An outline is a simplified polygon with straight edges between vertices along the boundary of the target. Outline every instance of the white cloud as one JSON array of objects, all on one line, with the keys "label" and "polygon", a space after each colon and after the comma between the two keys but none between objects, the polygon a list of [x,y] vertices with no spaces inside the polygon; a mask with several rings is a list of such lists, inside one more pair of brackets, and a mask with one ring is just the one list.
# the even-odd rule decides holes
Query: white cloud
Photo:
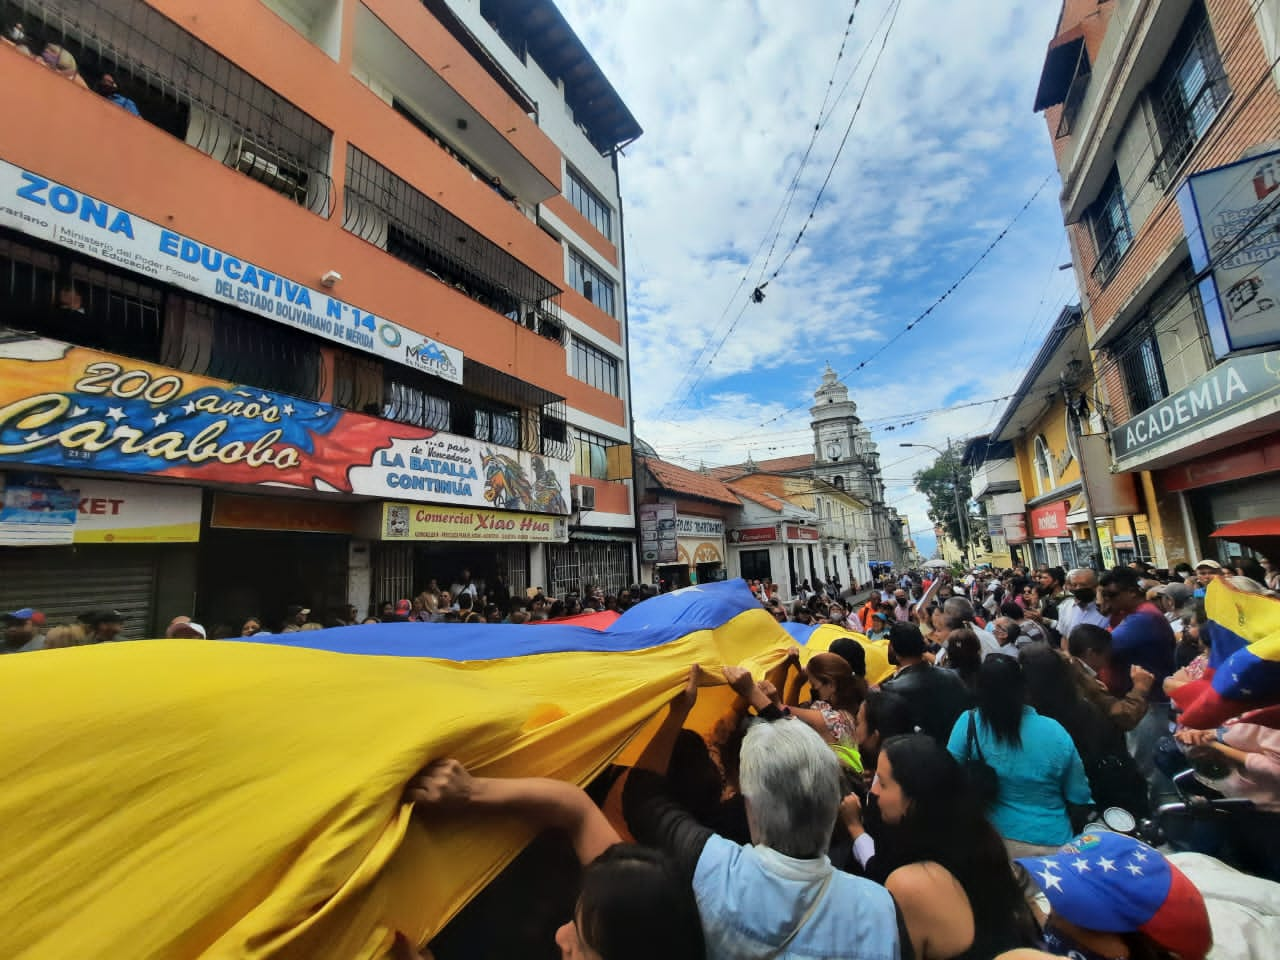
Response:
[{"label": "white cloud", "polygon": [[[808,407],[826,361],[843,374],[853,369],[956,280],[1053,168],[1049,134],[1030,106],[1058,10],[1038,0],[935,0],[904,5],[851,135],[803,241],[757,306],[745,300],[762,275],[759,260],[734,300],[747,261],[756,254],[808,143],[849,9],[826,0],[689,4],[672,0],[559,0],[566,15],[646,130],[621,161],[629,283],[633,401],[638,433],[665,455],[711,464],[808,451]],[[847,381],[865,419],[875,421],[946,405],[943,398],[964,386],[967,400],[1011,393],[1036,345],[1027,332],[1070,294],[1071,273],[1057,274],[1062,234],[1054,179],[988,262],[925,321]],[[889,501],[908,514],[914,531],[928,528],[922,500],[908,480],[933,455],[896,447],[902,440],[940,445],[994,425],[1000,405],[952,411],[895,431],[878,431]],[[788,250],[829,167],[875,53],[872,47],[819,138],[769,262],[772,272]],[[835,83],[839,90],[892,0],[863,0]],[[724,344],[703,374],[695,394],[672,416],[696,354],[724,337]]]}]

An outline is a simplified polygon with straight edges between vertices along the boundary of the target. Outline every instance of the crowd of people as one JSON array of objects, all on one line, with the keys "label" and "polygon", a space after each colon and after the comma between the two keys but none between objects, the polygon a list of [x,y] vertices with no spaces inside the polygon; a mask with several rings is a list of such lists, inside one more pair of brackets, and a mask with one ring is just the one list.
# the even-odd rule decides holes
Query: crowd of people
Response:
[{"label": "crowd of people", "polygon": [[[42,64],[62,77],[79,86],[88,88],[90,84],[83,75],[74,54],[58,42],[51,41],[42,44],[27,33],[26,26],[19,21],[7,25],[0,34],[0,44],[10,47]],[[136,102],[122,92],[113,74],[103,71],[92,85],[92,90],[136,117],[140,113]]]},{"label": "crowd of people", "polygon": [[[602,777],[595,797],[557,780],[476,778],[455,760],[435,760],[410,781],[404,795],[428,821],[440,810],[504,810],[567,834],[582,869],[578,905],[553,938],[559,956],[590,958],[975,958],[1029,950],[1077,958],[1203,959],[1213,941],[1206,901],[1168,852],[1188,849],[1221,857],[1258,880],[1280,881],[1280,732],[1253,711],[1210,731],[1180,726],[1169,694],[1208,672],[1205,590],[1215,577],[1252,594],[1271,594],[1275,581],[1269,569],[1250,561],[1230,571],[1207,559],[1193,568],[1164,572],[1138,565],[1104,571],[1053,568],[906,574],[855,594],[832,582],[783,604],[768,581],[747,584],[764,609],[779,621],[843,627],[827,650],[793,648],[767,678],[730,666],[711,679],[696,666],[634,768]],[[516,597],[499,576],[486,585],[464,570],[447,588],[432,580],[417,596],[383,603],[373,618],[347,606],[319,624],[305,605],[289,607],[280,632],[359,622],[532,622],[628,608],[658,592],[648,586],[555,599],[536,589]],[[118,640],[123,617],[102,610],[48,631],[39,612],[25,608],[5,615],[4,652]],[[1161,803],[1185,791],[1250,801],[1240,815],[1167,823],[1155,815]],[[705,735],[684,728],[702,686],[723,679],[738,697],[732,711]],[[218,636],[187,617],[175,617],[166,633],[173,638]],[[867,652],[874,645],[886,650],[893,675],[868,677]],[[600,811],[613,790],[628,836]],[[251,637],[265,625],[250,617],[238,633]],[[396,955],[427,955],[402,938]],[[1166,831],[1149,835],[1137,827],[1146,818]],[[436,944],[441,959],[458,954]]]},{"label": "crowd of people", "polygon": [[[822,591],[784,606],[766,585],[748,584],[775,619],[843,625],[868,637],[881,630],[895,671],[878,684],[867,681],[864,643],[848,636],[807,657],[797,647],[768,679],[728,666],[723,678],[739,696],[732,717],[707,738],[683,728],[706,680],[696,667],[640,760],[615,783],[629,837],[627,842],[585,793],[555,782],[475,779],[456,761],[435,761],[410,783],[407,795],[429,821],[437,811],[499,806],[568,831],[585,869],[578,906],[554,939],[563,958],[691,957],[974,958],[1056,955],[1077,958],[1205,958],[1215,942],[1208,903],[1175,850],[1192,849],[1224,856],[1254,885],[1280,879],[1280,734],[1246,716],[1212,732],[1178,729],[1168,693],[1206,669],[1204,590],[1216,576],[1249,593],[1270,593],[1266,570],[1251,563],[1232,571],[1208,560],[1184,572],[1140,568],[977,571],[962,578],[911,576],[877,586],[859,609]],[[1251,817],[1201,821],[1182,838],[1143,835],[1135,826],[1173,789],[1166,775],[1179,762],[1194,773],[1203,796],[1248,797]],[[1232,830],[1247,832],[1248,845],[1230,845]]]},{"label": "crowd of people", "polygon": [[[252,614],[236,620],[210,621],[208,628],[188,615],[173,616],[163,633],[166,638],[206,639],[292,633],[363,624],[390,623],[493,623],[524,624],[558,620],[607,611],[620,614],[658,591],[655,586],[636,584],[612,594],[593,584],[563,597],[552,596],[538,586],[514,594],[502,573],[489,580],[476,579],[465,567],[446,588],[433,578],[414,597],[383,601],[365,613],[352,604],[336,604],[322,610],[296,603],[286,606],[280,615],[270,618]],[[90,611],[67,623],[50,624],[42,611],[29,607],[1,614],[0,654],[23,652],[139,638],[124,634],[125,616],[117,610]]]}]

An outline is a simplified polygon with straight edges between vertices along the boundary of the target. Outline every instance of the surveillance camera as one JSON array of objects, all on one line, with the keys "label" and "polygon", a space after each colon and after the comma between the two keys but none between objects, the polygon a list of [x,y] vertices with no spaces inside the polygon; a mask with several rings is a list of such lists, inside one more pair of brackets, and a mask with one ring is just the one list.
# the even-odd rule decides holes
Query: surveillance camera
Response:
[{"label": "surveillance camera", "polygon": [[342,275],[333,269],[324,273],[321,278],[322,285],[327,288],[331,288],[337,283],[342,280]]}]

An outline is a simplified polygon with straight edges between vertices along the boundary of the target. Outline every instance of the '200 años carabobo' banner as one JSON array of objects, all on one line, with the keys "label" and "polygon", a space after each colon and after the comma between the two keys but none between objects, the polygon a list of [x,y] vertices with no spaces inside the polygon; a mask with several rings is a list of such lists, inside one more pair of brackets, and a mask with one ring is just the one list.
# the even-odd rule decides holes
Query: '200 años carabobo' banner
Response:
[{"label": "'200 a\u00f1os carabobo' banner", "polygon": [[567,514],[568,463],[413,426],[399,424],[252,387],[243,387],[0,328],[0,462],[245,484],[263,484],[435,503],[482,506],[515,511]]}]

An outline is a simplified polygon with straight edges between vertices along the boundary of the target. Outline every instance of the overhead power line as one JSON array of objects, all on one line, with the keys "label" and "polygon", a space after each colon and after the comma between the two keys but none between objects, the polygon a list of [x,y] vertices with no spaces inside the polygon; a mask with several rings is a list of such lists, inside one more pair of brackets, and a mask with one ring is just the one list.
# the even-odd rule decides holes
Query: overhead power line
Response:
[{"label": "overhead power line", "polygon": [[[834,101],[830,97],[861,0],[855,1],[847,19],[845,30],[832,69],[809,141],[789,186],[767,226],[759,244],[745,268],[737,286],[716,321],[710,328],[711,332],[703,343],[668,402],[687,395],[683,386],[690,376],[695,374],[715,336],[714,331],[718,329],[747,283],[753,266],[767,243],[769,247],[761,272],[766,270],[802,176],[820,132],[824,129],[829,118],[828,105],[833,110],[843,93],[844,87]],[[696,381],[689,387],[688,395],[698,386]]]},{"label": "overhead power line", "polygon": [[[888,25],[884,32],[880,48],[873,62],[852,115],[825,176],[798,234],[787,250],[782,260],[770,275],[756,286],[748,298],[743,300],[737,314],[716,343],[709,357],[703,362],[707,347],[713,340],[709,338],[697,355],[671,398],[680,397],[679,402],[672,414],[678,413],[686,407],[700,383],[737,327],[746,311],[747,305],[761,303],[765,300],[764,288],[778,275],[800,244],[831,180],[834,170],[847,143],[854,123],[861,110],[868,90],[886,46],[901,6],[901,0],[894,0],[893,5],[887,13]],[[801,163],[784,199],[780,213],[774,216],[777,226],[760,275],[763,278],[796,191],[801,176],[819,132],[826,124],[821,114]],[[874,42],[874,33],[872,39],[864,49],[850,76],[851,80],[866,53]],[[732,298],[714,326],[718,326],[732,305]],[[685,389],[684,384],[690,374],[694,374],[693,382]],[[844,41],[837,56],[837,63],[843,55]],[[740,282],[734,294],[735,299],[744,284]],[[851,14],[847,29],[852,26],[853,14]],[[886,21],[882,17],[881,26]]]}]

